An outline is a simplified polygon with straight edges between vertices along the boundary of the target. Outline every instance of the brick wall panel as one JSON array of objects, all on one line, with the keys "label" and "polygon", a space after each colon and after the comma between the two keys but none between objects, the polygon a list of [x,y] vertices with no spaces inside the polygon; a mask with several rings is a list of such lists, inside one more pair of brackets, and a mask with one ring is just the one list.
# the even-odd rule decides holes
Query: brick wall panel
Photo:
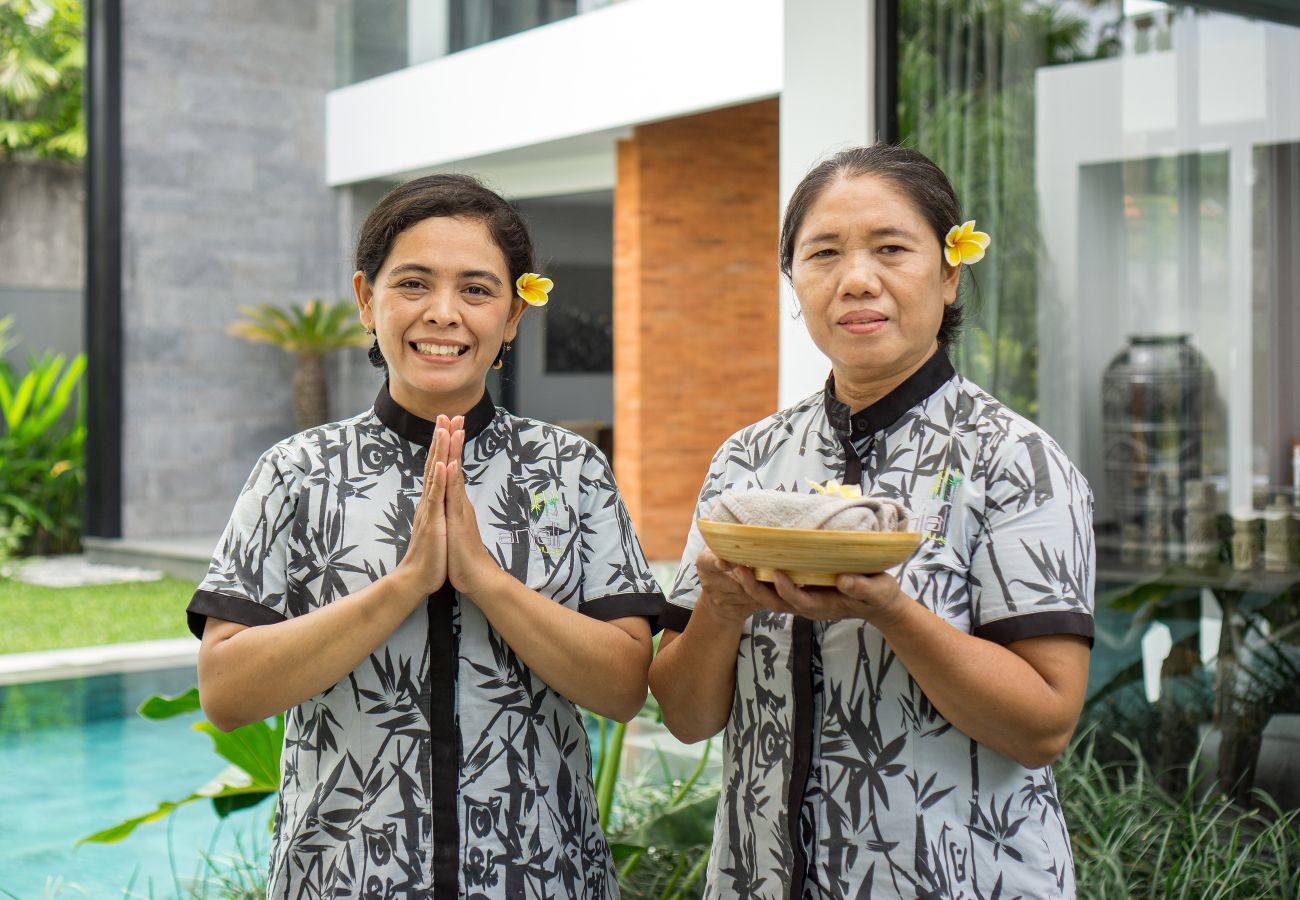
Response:
[{"label": "brick wall panel", "polygon": [[778,292],[776,248],[779,211],[777,101],[770,100],[644,126],[620,146],[615,205],[615,469],[647,555],[663,560],[679,558],[698,490],[713,452],[733,431],[774,411],[777,392]]}]

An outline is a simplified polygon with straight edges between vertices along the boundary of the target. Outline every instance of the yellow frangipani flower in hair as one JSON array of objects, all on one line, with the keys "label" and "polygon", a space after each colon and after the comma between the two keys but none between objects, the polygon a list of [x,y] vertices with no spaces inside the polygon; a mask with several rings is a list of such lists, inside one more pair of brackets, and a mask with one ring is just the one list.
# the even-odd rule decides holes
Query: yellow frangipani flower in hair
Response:
[{"label": "yellow frangipani flower in hair", "polygon": [[516,290],[519,296],[529,304],[533,306],[545,306],[549,299],[548,295],[553,286],[552,280],[541,276],[535,273],[525,273],[516,280]]},{"label": "yellow frangipani flower in hair", "polygon": [[862,496],[861,486],[857,485],[847,485],[841,484],[835,479],[830,479],[824,484],[820,484],[810,479],[806,479],[816,492],[830,496],[835,496],[847,499],[854,499]]},{"label": "yellow frangipani flower in hair", "polygon": [[949,265],[956,266],[963,264],[971,265],[980,261],[991,242],[991,237],[986,233],[975,230],[975,220],[969,220],[960,225],[952,227],[945,238],[945,257]]}]

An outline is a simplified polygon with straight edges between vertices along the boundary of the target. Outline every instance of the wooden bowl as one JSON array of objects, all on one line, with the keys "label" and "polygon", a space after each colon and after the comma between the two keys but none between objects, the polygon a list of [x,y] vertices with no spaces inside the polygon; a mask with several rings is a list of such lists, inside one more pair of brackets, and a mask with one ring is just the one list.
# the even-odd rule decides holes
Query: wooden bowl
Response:
[{"label": "wooden bowl", "polygon": [[838,574],[875,574],[908,559],[922,539],[920,532],[870,532],[762,527],[700,519],[698,526],[704,541],[719,558],[732,563],[751,567],[759,580],[772,582],[776,570],[784,571],[795,584],[833,586]]}]

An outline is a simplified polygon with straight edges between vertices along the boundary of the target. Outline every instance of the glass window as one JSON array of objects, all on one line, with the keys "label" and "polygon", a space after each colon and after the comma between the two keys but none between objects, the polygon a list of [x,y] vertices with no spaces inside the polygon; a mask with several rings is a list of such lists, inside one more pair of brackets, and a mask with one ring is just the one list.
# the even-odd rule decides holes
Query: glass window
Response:
[{"label": "glass window", "polygon": [[[972,271],[967,331],[954,355],[959,370],[1049,430],[1085,472],[1097,498],[1099,608],[1089,710],[1140,742],[1165,769],[1187,763],[1204,728],[1225,746],[1217,755],[1224,779],[1236,778],[1261,759],[1256,784],[1277,791],[1261,748],[1287,728],[1300,737],[1300,680],[1295,632],[1300,624],[1300,363],[1300,253],[1300,18],[1293,4],[1263,0],[1194,4],[1137,0],[1012,0],[975,4],[946,0],[897,0],[897,136],[931,155],[951,176],[970,217],[994,237],[993,252]],[[1161,712],[1176,693],[1185,705],[1180,718]],[[1205,689],[1178,693],[1175,682]]]},{"label": "glass window", "polygon": [[345,86],[564,19],[610,5],[614,0],[416,0],[347,0],[337,6],[337,43],[336,52],[337,84]]}]

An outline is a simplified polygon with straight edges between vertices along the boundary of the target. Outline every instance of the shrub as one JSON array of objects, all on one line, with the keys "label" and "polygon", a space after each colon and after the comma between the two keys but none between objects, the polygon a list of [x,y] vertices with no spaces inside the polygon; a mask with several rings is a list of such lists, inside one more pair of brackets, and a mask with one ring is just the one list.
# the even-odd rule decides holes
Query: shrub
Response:
[{"label": "shrub", "polygon": [[[62,355],[48,354],[30,360],[28,371],[20,376],[9,363],[0,359],[0,552],[27,554],[68,552],[79,550],[85,477],[84,462],[85,427],[84,398],[79,389],[87,360],[80,353],[69,361]],[[8,331],[8,320],[0,321],[0,332]]]},{"label": "shrub", "polygon": [[[1078,740],[1056,768],[1059,795],[1072,838],[1080,895],[1099,900],[1135,898],[1196,898],[1202,900],[1300,897],[1300,810],[1283,811],[1260,791],[1253,792],[1258,808],[1244,809],[1224,796],[1207,790],[1206,782],[1192,775],[1178,793],[1163,789],[1136,747],[1129,744],[1129,761],[1104,763],[1095,756],[1095,738],[1090,734]],[[1190,773],[1207,767],[1191,765]]]}]

